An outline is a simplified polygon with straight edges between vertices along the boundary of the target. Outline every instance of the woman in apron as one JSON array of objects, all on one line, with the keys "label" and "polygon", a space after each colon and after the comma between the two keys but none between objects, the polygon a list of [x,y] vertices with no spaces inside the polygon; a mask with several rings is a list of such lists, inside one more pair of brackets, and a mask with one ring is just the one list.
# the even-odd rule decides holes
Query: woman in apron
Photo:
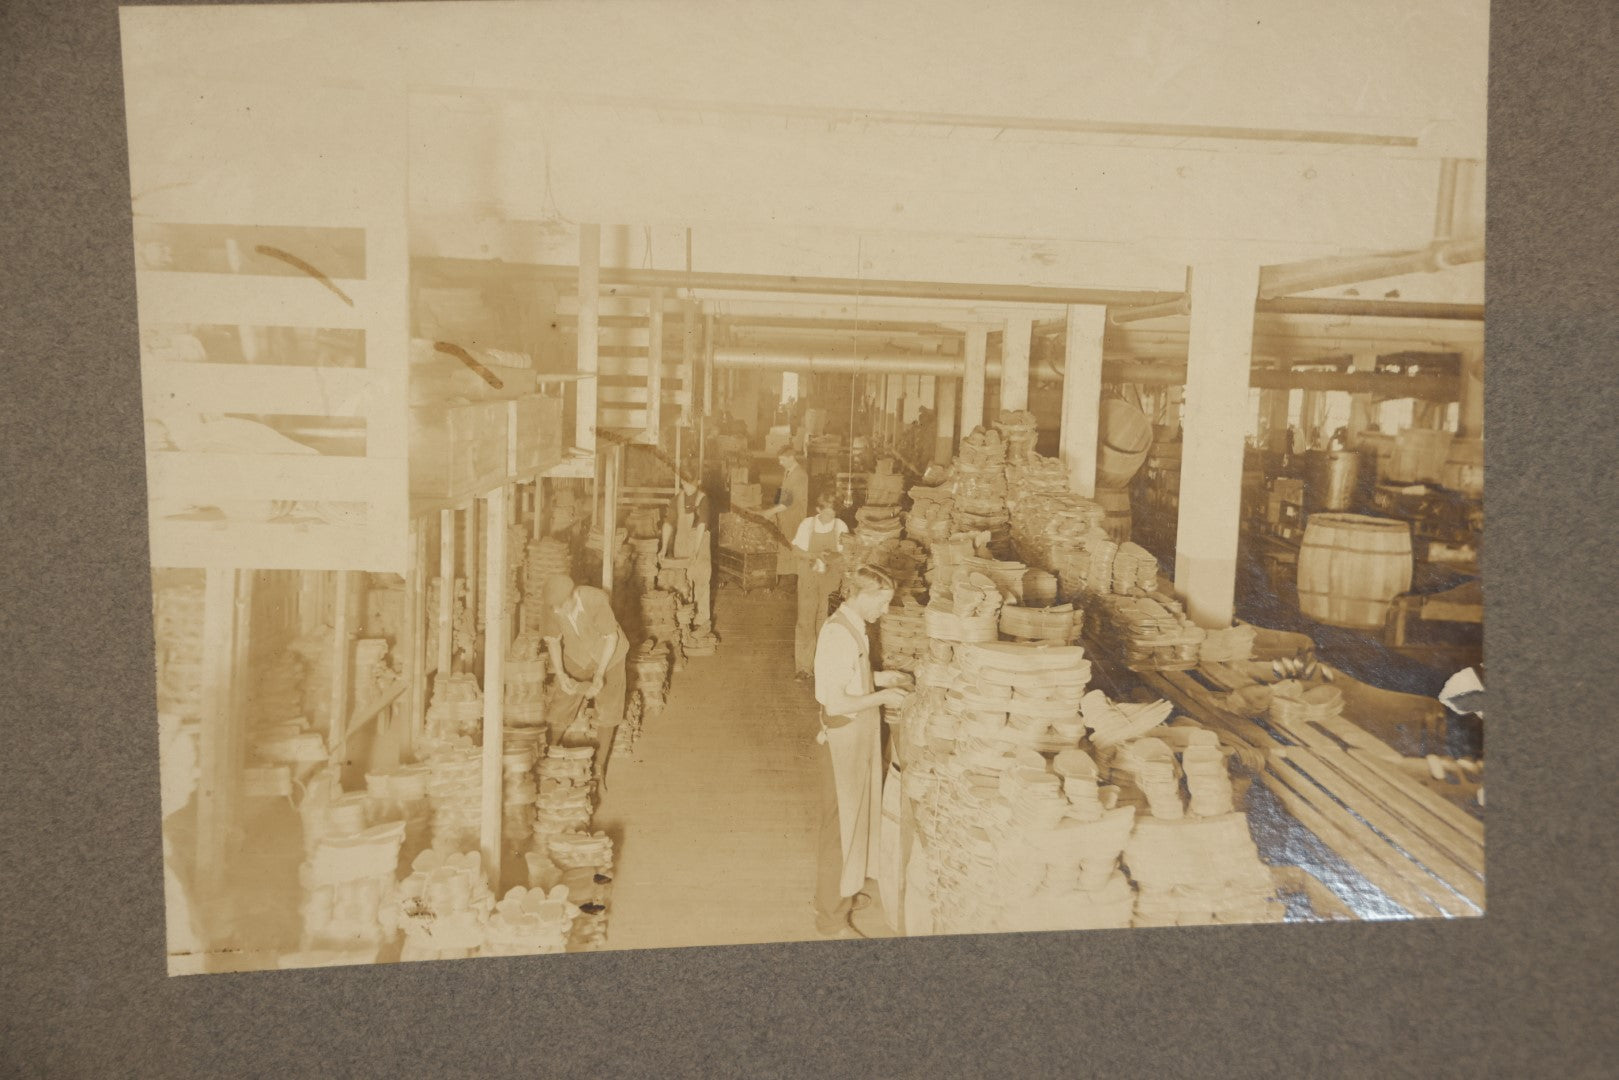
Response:
[{"label": "woman in apron", "polygon": [[866,627],[886,612],[894,594],[894,581],[879,568],[861,567],[849,575],[847,599],[821,628],[815,658],[815,691],[823,712],[817,742],[826,747],[823,763],[821,826],[814,905],[817,929],[827,936],[857,935],[849,920],[867,880],[877,873],[880,842],[882,775],[881,706],[898,707],[905,699],[903,672],[872,672]]},{"label": "woman in apron", "polygon": [[797,619],[795,629],[795,667],[799,678],[813,677],[816,641],[827,618],[830,597],[839,582],[840,570],[836,560],[849,527],[836,516],[836,499],[832,492],[824,492],[817,498],[816,515],[801,523],[793,540],[799,563]]}]

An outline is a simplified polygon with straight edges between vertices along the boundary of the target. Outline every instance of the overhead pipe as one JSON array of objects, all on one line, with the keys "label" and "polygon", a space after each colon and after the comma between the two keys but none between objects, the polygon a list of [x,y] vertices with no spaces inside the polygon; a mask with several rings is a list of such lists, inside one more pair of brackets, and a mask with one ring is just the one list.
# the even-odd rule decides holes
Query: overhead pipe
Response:
[{"label": "overhead pipe", "polygon": [[[600,284],[640,288],[665,287],[705,290],[743,291],[980,302],[1001,304],[1068,305],[1094,304],[1127,306],[1161,302],[1176,298],[1179,293],[1144,290],[1120,290],[877,279],[750,274],[608,267],[600,268]],[[548,264],[511,267],[514,273],[569,282],[577,277],[577,267]],[[440,260],[445,263],[478,263],[478,260]]]},{"label": "overhead pipe", "polygon": [[1113,325],[1122,325],[1133,322],[1168,317],[1189,315],[1191,310],[1189,296],[1183,294],[1179,298],[1161,303],[1114,310],[1110,313],[1109,320]]},{"label": "overhead pipe", "polygon": [[1259,294],[1260,300],[1272,300],[1295,293],[1419,273],[1428,273],[1483,260],[1485,253],[1484,240],[1480,239],[1438,241],[1419,250],[1395,254],[1330,260],[1313,264],[1267,267],[1262,270]]}]

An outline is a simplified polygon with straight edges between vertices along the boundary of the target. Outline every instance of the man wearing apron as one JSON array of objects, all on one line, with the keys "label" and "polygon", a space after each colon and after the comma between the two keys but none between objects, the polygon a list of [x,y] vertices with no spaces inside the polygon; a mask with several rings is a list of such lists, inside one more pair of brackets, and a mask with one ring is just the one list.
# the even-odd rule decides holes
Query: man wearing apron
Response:
[{"label": "man wearing apron", "polygon": [[608,593],[593,586],[578,586],[565,574],[552,574],[543,584],[543,598],[547,607],[542,633],[555,679],[547,716],[552,744],[559,744],[588,699],[596,703],[596,744],[592,764],[599,794],[605,792],[605,771],[617,727],[624,715],[627,685],[625,668],[629,641],[615,618]]},{"label": "man wearing apron", "polygon": [[[801,523],[808,515],[808,475],[799,464],[796,454],[790,450],[784,450],[777,458],[784,472],[774,505],[765,512],[765,516],[774,518],[776,526],[790,545]],[[790,547],[778,553],[778,575],[795,575],[799,570],[797,553]]]},{"label": "man wearing apron", "polygon": [[693,482],[677,479],[678,489],[670,505],[669,521],[664,527],[664,556],[677,564],[685,564],[691,585],[696,612],[697,628],[705,630],[711,626],[711,593],[712,563],[709,525],[707,519],[708,505],[706,497]]},{"label": "man wearing apron", "polygon": [[849,526],[836,517],[836,497],[830,492],[824,492],[817,498],[817,514],[801,523],[792,541],[799,558],[797,621],[795,627],[795,667],[799,678],[813,677],[816,642],[827,617],[830,596],[838,584],[841,570],[836,561]]},{"label": "man wearing apron", "polygon": [[877,874],[880,843],[882,776],[881,706],[901,706],[905,697],[903,672],[872,672],[866,627],[886,611],[893,597],[894,583],[882,570],[862,566],[849,576],[848,597],[820,630],[815,661],[815,692],[822,707],[821,730],[816,741],[826,747],[821,792],[821,826],[814,905],[817,929],[826,936],[858,936],[849,919],[867,879]]}]

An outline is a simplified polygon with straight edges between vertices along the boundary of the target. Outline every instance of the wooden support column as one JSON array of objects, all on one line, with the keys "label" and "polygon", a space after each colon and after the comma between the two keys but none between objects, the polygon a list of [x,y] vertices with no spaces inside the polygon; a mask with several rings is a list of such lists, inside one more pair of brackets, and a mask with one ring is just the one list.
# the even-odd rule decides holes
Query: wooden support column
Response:
[{"label": "wooden support column", "polygon": [[1003,331],[1000,388],[1000,410],[1005,411],[1022,411],[1028,409],[1030,349],[1033,323],[1029,317],[1008,317]]},{"label": "wooden support column", "polygon": [[714,407],[714,396],[715,370],[713,364],[714,336],[714,318],[712,314],[705,313],[703,317],[702,368],[703,398],[703,415],[712,415]]},{"label": "wooden support column", "polygon": [[961,414],[960,433],[964,437],[983,424],[984,419],[987,337],[988,329],[979,325],[968,329],[965,339],[964,361],[965,365],[961,393]]},{"label": "wooden support column", "polygon": [[[1372,394],[1368,392],[1351,394],[1351,410],[1348,428],[1348,443],[1350,447],[1354,446],[1358,437],[1372,427],[1375,418]],[[1374,350],[1363,350],[1352,355],[1351,370],[1358,373],[1375,372],[1378,356]]]},{"label": "wooden support column", "polygon": [[619,474],[623,449],[614,443],[604,455],[603,475],[602,540],[602,588],[611,595],[614,585],[614,562],[616,551],[617,507],[619,491]]},{"label": "wooden support column", "polygon": [[504,662],[508,645],[507,622],[504,616],[505,605],[507,550],[507,490],[503,486],[483,497],[487,515],[487,529],[485,609],[487,613],[484,655],[480,849],[491,892],[500,895],[502,848],[502,815],[503,807],[502,774],[504,747]]},{"label": "wooden support column", "polygon": [[352,678],[352,655],[349,641],[355,632],[350,620],[350,596],[354,587],[353,574],[347,571],[336,571],[335,579],[332,683],[330,689],[330,727],[329,740],[330,760],[341,769],[347,766],[347,744],[348,711]]},{"label": "wooden support column", "polygon": [[474,497],[463,512],[463,523],[464,531],[463,550],[464,574],[467,584],[466,604],[472,620],[472,625],[476,627],[480,602],[478,591],[478,566],[480,539],[479,518],[479,500]]},{"label": "wooden support column", "polygon": [[905,376],[903,387],[902,410],[902,422],[907,425],[916,421],[918,417],[922,403],[921,382],[922,376]]},{"label": "wooden support column", "polygon": [[532,538],[537,540],[542,537],[543,505],[543,489],[544,481],[543,477],[536,477],[531,486],[531,517],[530,522]]},{"label": "wooden support column", "polygon": [[1185,397],[1184,438],[1176,540],[1175,587],[1190,616],[1202,627],[1228,627],[1233,619],[1245,430],[1243,418],[1248,400],[1258,266],[1245,264],[1217,263],[1194,266],[1191,282],[1191,323],[1188,342],[1189,363]]},{"label": "wooden support column", "polygon": [[649,304],[645,441],[654,446],[661,446],[663,380],[664,290],[658,286],[651,290]]},{"label": "wooden support column", "polygon": [[412,759],[417,741],[424,737],[427,688],[426,620],[430,616],[426,609],[427,585],[430,578],[427,536],[427,518],[419,518],[412,522],[412,557],[411,572],[406,579],[406,597],[409,613],[403,648],[409,681],[408,718],[405,723],[401,759]]},{"label": "wooden support column", "polygon": [[682,355],[680,369],[681,397],[677,422],[681,426],[688,426],[691,422],[695,404],[694,389],[694,375],[697,350],[697,306],[694,300],[687,298],[682,305]]},{"label": "wooden support column", "polygon": [[1461,355],[1461,373],[1458,436],[1467,439],[1479,439],[1483,437],[1485,403],[1483,373],[1484,358],[1482,346],[1476,346],[1464,350]]},{"label": "wooden support column", "polygon": [[939,377],[936,384],[936,406],[937,422],[935,462],[939,464],[948,464],[954,455],[958,381],[953,378]]},{"label": "wooden support column", "polygon": [[237,571],[209,568],[205,573],[202,633],[201,710],[199,734],[199,773],[197,795],[196,869],[199,886],[205,897],[216,893],[224,882],[238,781],[234,774],[231,751],[234,724],[233,668]]},{"label": "wooden support column", "polygon": [[901,427],[904,391],[904,376],[888,375],[885,379],[885,422],[887,436],[891,442],[897,439]]},{"label": "wooden support column", "polygon": [[453,670],[453,611],[456,561],[455,554],[455,511],[443,509],[440,513],[440,562],[439,571],[441,583],[438,610],[435,614],[438,622],[438,629],[435,667],[436,675],[435,685],[440,688]]},{"label": "wooden support column", "polygon": [[1067,309],[1059,455],[1065,464],[1072,490],[1087,497],[1094,497],[1099,431],[1103,360],[1103,340],[1106,323],[1106,308],[1098,305],[1074,305]]},{"label": "wooden support column", "polygon": [[576,404],[576,424],[575,445],[581,449],[595,453],[599,387],[596,375],[599,370],[599,279],[601,248],[600,225],[589,224],[580,226],[580,249],[578,283],[577,350],[577,369],[582,378],[575,384]]}]

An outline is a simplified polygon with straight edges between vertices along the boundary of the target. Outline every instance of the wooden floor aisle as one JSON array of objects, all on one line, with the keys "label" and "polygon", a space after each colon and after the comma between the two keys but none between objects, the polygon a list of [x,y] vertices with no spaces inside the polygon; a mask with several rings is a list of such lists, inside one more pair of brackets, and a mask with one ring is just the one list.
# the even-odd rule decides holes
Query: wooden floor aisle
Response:
[{"label": "wooden floor aisle", "polygon": [[793,680],[792,643],[795,602],[791,596],[721,592],[716,609],[716,630],[723,638],[715,656],[692,659],[676,676],[666,710],[647,724],[634,756],[616,756],[609,773],[610,790],[597,815],[597,826],[611,832],[619,846],[612,897],[610,942],[613,949],[791,941],[817,938],[811,912],[817,820],[816,708],[809,683]]}]

